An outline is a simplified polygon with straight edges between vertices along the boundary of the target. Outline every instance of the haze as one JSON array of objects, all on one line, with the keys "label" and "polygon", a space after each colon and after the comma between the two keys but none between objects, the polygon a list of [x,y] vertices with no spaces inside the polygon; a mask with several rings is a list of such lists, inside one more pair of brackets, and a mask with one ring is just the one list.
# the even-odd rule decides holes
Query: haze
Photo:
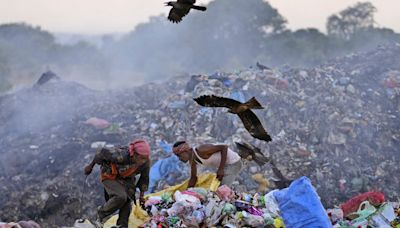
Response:
[{"label": "haze", "polygon": [[[149,17],[168,13],[169,8],[164,7],[163,0],[64,0],[11,0],[0,0],[0,23],[23,22],[36,26],[40,26],[44,29],[53,32],[59,32],[89,34],[120,33],[132,31],[137,24],[148,21]],[[325,24],[328,16],[358,2],[359,1],[353,0],[269,0],[270,4],[277,9],[288,21],[288,28],[295,29],[313,27],[325,32]],[[395,32],[400,32],[400,15],[397,11],[400,7],[400,2],[397,0],[371,0],[372,4],[376,7],[378,11],[375,17],[379,26],[392,28]],[[210,0],[197,0],[198,4],[207,4]]]}]

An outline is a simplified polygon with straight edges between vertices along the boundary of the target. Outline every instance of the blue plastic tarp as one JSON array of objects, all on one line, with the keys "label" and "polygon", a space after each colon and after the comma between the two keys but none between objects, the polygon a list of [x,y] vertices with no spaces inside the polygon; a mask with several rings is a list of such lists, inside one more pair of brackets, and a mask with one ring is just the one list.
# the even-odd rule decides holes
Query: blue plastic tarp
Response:
[{"label": "blue plastic tarp", "polygon": [[171,154],[169,157],[162,159],[159,160],[154,164],[152,166],[149,173],[149,192],[153,192],[157,184],[157,182],[161,180],[161,179],[165,179],[168,184],[175,184],[174,181],[174,175],[171,174],[179,174],[180,172],[180,166],[181,164],[177,156],[173,155],[172,154],[172,146],[167,143],[167,142],[163,140],[159,142],[159,146],[166,152]]},{"label": "blue plastic tarp", "polygon": [[274,196],[279,205],[280,213],[284,221],[285,227],[292,228],[310,227],[311,228],[326,228],[333,227],[322,204],[319,199],[318,195],[315,190],[310,181],[307,177],[302,177],[290,183],[292,184],[287,188],[274,192]]}]

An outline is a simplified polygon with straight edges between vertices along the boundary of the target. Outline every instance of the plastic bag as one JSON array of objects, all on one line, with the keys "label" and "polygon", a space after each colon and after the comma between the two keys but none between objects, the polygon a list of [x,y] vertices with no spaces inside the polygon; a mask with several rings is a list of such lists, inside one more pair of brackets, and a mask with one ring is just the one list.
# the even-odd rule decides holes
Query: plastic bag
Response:
[{"label": "plastic bag", "polygon": [[284,224],[288,227],[298,228],[303,227],[333,227],[326,213],[326,211],[322,205],[316,192],[310,181],[307,177],[301,177],[290,184],[289,188],[274,192],[274,195],[278,203],[282,218],[283,218]]},{"label": "plastic bag", "polygon": [[347,217],[347,215],[358,210],[359,206],[362,202],[368,200],[372,205],[377,206],[381,204],[385,201],[385,197],[383,193],[379,192],[370,191],[356,196],[347,201],[341,205],[340,206],[344,213],[344,216]]},{"label": "plastic bag", "polygon": [[274,190],[264,195],[264,200],[265,206],[268,212],[272,214],[275,217],[279,216],[279,206],[275,198],[274,193],[280,190]]},{"label": "plastic bag", "polygon": [[225,185],[223,185],[219,187],[216,192],[217,195],[220,199],[225,201],[229,201],[235,197],[235,193],[227,186]]}]

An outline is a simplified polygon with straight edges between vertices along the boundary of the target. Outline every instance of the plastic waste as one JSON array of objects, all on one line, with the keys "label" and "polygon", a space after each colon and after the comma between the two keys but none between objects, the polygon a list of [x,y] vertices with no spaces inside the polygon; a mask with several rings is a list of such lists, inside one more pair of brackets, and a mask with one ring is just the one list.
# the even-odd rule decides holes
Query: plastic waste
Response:
[{"label": "plastic waste", "polygon": [[199,204],[201,203],[199,198],[196,197],[191,195],[186,194],[182,194],[180,191],[176,191],[174,194],[174,198],[176,202],[180,202],[182,201],[189,202],[195,204]]},{"label": "plastic waste", "polygon": [[179,219],[180,221],[179,217],[175,216],[171,216],[167,218],[168,224],[171,226],[173,226],[178,223]]},{"label": "plastic waste", "polygon": [[229,201],[235,197],[235,193],[227,186],[225,185],[223,185],[219,187],[216,192],[217,196],[222,200]]},{"label": "plastic waste", "polygon": [[166,192],[162,194],[161,197],[161,201],[169,203],[169,202],[173,202],[172,195],[172,193],[170,192]]},{"label": "plastic waste", "polygon": [[262,212],[256,208],[254,207],[250,207],[248,210],[249,213],[253,215],[260,216],[264,215],[263,214],[263,212]]},{"label": "plastic waste", "polygon": [[237,200],[234,203],[234,205],[237,209],[238,210],[240,211],[247,210],[251,207],[251,204],[245,201]]},{"label": "plastic waste", "polygon": [[289,188],[283,189],[273,193],[278,203],[281,215],[286,226],[295,228],[299,227],[333,227],[326,213],[326,211],[322,205],[316,192],[310,181],[307,177],[301,177],[290,184]]},{"label": "plastic waste", "polygon": [[274,216],[276,217],[279,216],[279,207],[278,203],[275,198],[274,193],[280,191],[278,190],[274,190],[263,196],[265,197],[263,197],[265,204],[265,206],[268,212],[269,212]]},{"label": "plastic waste", "polygon": [[369,201],[365,201],[361,203],[357,212],[351,213],[347,216],[349,217],[353,217],[356,219],[352,220],[355,222],[367,219],[369,216],[376,212],[376,208],[369,203]]},{"label": "plastic waste", "polygon": [[260,216],[256,216],[251,214],[244,211],[242,211],[240,216],[244,223],[244,225],[250,226],[253,227],[263,226],[264,224],[264,218]]},{"label": "plastic waste", "polygon": [[194,191],[188,190],[186,190],[181,193],[184,194],[196,197],[197,198],[201,201],[204,201],[204,198],[202,197],[203,196]]},{"label": "plastic waste", "polygon": [[202,188],[198,188],[200,187],[196,188],[190,188],[189,190],[193,191],[200,195],[201,196],[201,200],[203,201],[207,201],[207,195],[208,193],[206,189]]},{"label": "plastic waste", "polygon": [[229,203],[226,203],[223,208],[222,211],[223,213],[228,214],[234,214],[236,211],[236,207],[233,205]]},{"label": "plastic waste", "polygon": [[386,203],[381,206],[376,214],[371,217],[370,222],[371,220],[371,225],[378,227],[391,227],[391,223],[396,219],[396,215],[392,205],[390,203]]},{"label": "plastic waste", "polygon": [[340,221],[343,220],[343,213],[342,209],[338,208],[333,208],[335,209],[328,209],[327,212],[328,216],[332,223],[333,224],[335,224]]},{"label": "plastic waste", "polygon": [[107,128],[112,124],[106,120],[99,118],[95,117],[92,117],[88,119],[83,123],[90,125],[91,125],[98,129],[103,129]]},{"label": "plastic waste", "polygon": [[364,201],[368,200],[371,204],[375,206],[379,206],[381,204],[385,201],[385,197],[383,193],[379,192],[369,191],[371,192],[366,192],[362,194],[358,195],[354,197],[342,204],[340,206],[344,213],[344,216],[347,217],[347,215],[358,210],[360,204]]},{"label": "plastic waste", "polygon": [[285,225],[282,219],[281,218],[278,218],[274,219],[274,224],[275,228],[285,228]]},{"label": "plastic waste", "polygon": [[203,211],[197,210],[195,211],[193,211],[192,216],[196,219],[194,220],[198,223],[196,224],[199,224],[203,222],[205,217],[205,213]]}]

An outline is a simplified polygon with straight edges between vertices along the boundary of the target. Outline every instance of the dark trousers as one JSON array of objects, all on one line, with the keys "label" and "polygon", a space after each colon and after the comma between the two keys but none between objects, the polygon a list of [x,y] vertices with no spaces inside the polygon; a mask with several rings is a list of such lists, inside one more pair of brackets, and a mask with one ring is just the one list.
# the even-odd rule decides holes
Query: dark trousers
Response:
[{"label": "dark trousers", "polygon": [[124,227],[128,227],[128,223],[129,217],[131,210],[131,200],[132,192],[131,181],[118,179],[116,180],[106,180],[102,182],[104,186],[106,202],[98,211],[100,218],[104,218],[112,214],[119,209],[119,216],[117,221],[117,225]]}]

